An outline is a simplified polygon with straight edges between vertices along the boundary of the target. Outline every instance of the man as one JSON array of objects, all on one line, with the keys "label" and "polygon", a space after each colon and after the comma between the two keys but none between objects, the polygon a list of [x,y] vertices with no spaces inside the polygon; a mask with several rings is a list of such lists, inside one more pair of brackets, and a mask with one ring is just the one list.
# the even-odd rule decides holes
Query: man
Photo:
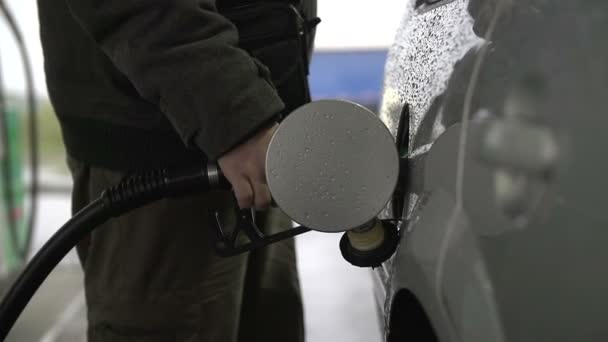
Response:
[{"label": "man", "polygon": [[[206,160],[216,160],[233,187],[239,208],[267,209],[272,200],[265,181],[264,160],[270,138],[285,107],[271,79],[268,68],[240,47],[237,27],[217,9],[232,7],[237,1],[187,0],[39,0],[38,4],[48,90],[59,119],[74,181],[73,210],[77,211],[108,187],[137,170],[200,165]],[[104,224],[77,247],[85,273],[89,341],[303,341],[303,318],[293,241],[280,243],[248,255],[226,258],[215,257],[209,241],[210,214],[215,211],[230,212],[233,197],[228,191],[179,199],[162,200]],[[267,231],[289,226],[290,221],[276,210],[270,210],[258,221]],[[300,5],[310,19],[313,15],[317,4],[312,0]]]}]

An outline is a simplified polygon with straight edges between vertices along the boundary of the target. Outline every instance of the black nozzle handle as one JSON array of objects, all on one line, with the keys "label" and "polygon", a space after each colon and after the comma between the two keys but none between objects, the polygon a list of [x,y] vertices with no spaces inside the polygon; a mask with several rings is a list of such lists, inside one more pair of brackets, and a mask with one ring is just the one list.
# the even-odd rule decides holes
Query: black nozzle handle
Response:
[{"label": "black nozzle handle", "polygon": [[134,174],[122,181],[118,184],[107,189],[103,192],[100,198],[111,213],[115,217],[146,204],[163,198],[193,195],[215,190],[230,189],[230,185],[214,162],[206,165],[181,169],[160,169]]},{"label": "black nozzle handle", "polygon": [[198,168],[167,170],[164,182],[169,190],[170,195],[177,196],[192,193],[197,193],[216,190],[230,190],[231,186],[219,167],[216,162],[208,162],[204,167]]}]

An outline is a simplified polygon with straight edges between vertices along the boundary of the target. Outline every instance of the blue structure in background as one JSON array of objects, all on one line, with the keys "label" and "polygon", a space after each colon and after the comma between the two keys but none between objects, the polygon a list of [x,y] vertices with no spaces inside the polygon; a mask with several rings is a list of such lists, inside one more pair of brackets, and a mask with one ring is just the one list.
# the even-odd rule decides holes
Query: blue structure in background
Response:
[{"label": "blue structure in background", "polygon": [[327,98],[347,99],[364,105],[375,110],[380,100],[383,80],[384,67],[387,55],[387,50],[373,50],[347,51],[316,51],[312,58],[309,80],[313,100]]}]

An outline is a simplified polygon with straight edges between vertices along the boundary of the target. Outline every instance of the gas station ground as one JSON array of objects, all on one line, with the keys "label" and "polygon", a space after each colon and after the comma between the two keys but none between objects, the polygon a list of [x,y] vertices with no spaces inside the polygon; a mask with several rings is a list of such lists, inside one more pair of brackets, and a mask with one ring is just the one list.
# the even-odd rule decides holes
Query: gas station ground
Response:
[{"label": "gas station ground", "polygon": [[[304,303],[307,341],[314,342],[346,341],[355,342],[375,342],[381,340],[373,297],[371,271],[352,267],[343,260],[338,249],[339,234],[326,234],[311,232],[297,238],[298,259]],[[9,336],[7,342],[39,341],[44,342],[85,342],[86,312],[82,284],[82,274],[75,253],[71,252],[57,269],[53,272],[34,297]],[[49,236],[69,218],[69,196],[65,195],[43,195],[40,200],[40,215],[37,221],[37,233],[34,241],[36,249],[40,247]]]}]

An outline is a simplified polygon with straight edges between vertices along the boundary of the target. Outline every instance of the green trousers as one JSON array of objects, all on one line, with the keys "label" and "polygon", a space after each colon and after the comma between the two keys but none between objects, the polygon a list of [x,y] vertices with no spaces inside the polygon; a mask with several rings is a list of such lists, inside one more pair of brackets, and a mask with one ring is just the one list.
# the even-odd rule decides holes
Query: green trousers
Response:
[{"label": "green trousers", "polygon": [[[77,248],[84,269],[86,298],[88,310],[88,342],[157,341],[219,342],[244,341],[304,341],[303,313],[293,240],[287,240],[247,254],[226,258],[216,256],[211,246],[209,229],[214,211],[219,211],[224,220],[233,220],[232,195],[227,192],[217,192],[184,198],[162,200],[109,221],[93,231],[90,238],[82,241]],[[97,197],[103,189],[115,184],[126,176],[122,173],[92,167],[72,159],[69,164],[74,180],[72,204],[74,213]],[[257,222],[267,233],[288,227],[291,221],[276,208],[257,217]]]}]

